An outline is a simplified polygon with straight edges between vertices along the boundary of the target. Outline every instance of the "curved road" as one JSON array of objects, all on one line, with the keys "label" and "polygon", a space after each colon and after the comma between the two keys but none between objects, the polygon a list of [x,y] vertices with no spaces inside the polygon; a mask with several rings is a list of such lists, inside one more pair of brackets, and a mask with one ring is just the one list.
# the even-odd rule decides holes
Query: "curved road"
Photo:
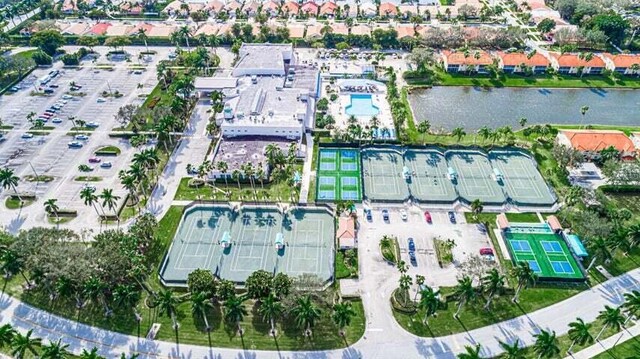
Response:
[{"label": "curved road", "polygon": [[[20,331],[34,330],[34,335],[50,341],[60,339],[70,345],[69,349],[78,354],[84,348],[98,347],[101,354],[109,358],[117,357],[122,352],[139,353],[141,358],[235,358],[239,359],[256,358],[399,358],[452,358],[463,349],[464,345],[481,343],[484,349],[483,356],[493,356],[500,353],[498,340],[512,342],[517,338],[527,345],[534,343],[533,336],[539,329],[538,325],[556,331],[559,336],[567,331],[567,324],[579,316],[588,322],[593,321],[604,305],[619,305],[623,300],[623,293],[640,288],[640,268],[592,288],[564,301],[532,313],[493,325],[458,334],[435,338],[423,338],[412,335],[401,329],[393,319],[388,300],[391,289],[395,287],[396,278],[383,278],[377,285],[371,280],[373,288],[361,288],[367,316],[367,330],[364,337],[347,349],[310,352],[263,351],[213,348],[199,346],[147,340],[96,328],[74,322],[34,308],[4,294],[0,298],[0,323],[10,323]],[[365,259],[363,266],[373,264],[371,270],[362,274],[376,276],[377,269],[382,269],[386,264],[376,259],[374,254],[369,261]]]}]

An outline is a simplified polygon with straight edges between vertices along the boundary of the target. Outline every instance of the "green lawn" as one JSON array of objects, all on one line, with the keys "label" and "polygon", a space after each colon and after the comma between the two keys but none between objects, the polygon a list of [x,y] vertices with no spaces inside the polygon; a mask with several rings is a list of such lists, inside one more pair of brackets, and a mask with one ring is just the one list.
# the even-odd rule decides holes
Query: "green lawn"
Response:
[{"label": "green lawn", "polygon": [[[523,76],[502,74],[499,79],[491,78],[487,75],[477,75],[452,74],[439,70],[436,73],[436,80],[435,84],[445,86],[469,86],[492,87],[534,87],[557,88],[610,88],[614,87],[629,88],[640,88],[640,79],[636,78],[623,78],[615,79],[610,77],[585,75],[581,79],[579,76],[559,75],[540,75],[527,77]],[[420,84],[420,80],[412,81],[408,80],[408,84]]]},{"label": "green lawn", "polygon": [[640,352],[640,337],[635,337],[609,350],[594,357],[593,359],[637,359]]},{"label": "green lawn", "polygon": [[536,223],[540,222],[540,221],[536,213],[506,213],[506,216],[508,220],[513,222],[530,223]]},{"label": "green lawn", "polygon": [[[11,55],[11,58],[18,60],[21,59],[27,61],[30,69],[25,71],[24,75],[29,73],[36,67],[35,63],[31,58],[33,53],[38,50],[30,50]],[[13,72],[9,72],[5,73],[3,71],[0,77],[0,91],[7,87],[19,78],[20,74]]]},{"label": "green lawn", "polygon": [[12,210],[26,207],[32,204],[35,200],[33,199],[23,199],[21,204],[21,201],[17,199],[13,199],[11,196],[6,198],[5,204],[6,208]]},{"label": "green lawn", "polygon": [[345,256],[343,251],[339,250],[336,252],[336,256],[335,260],[336,266],[335,272],[336,279],[351,278],[357,278],[358,276],[357,251],[356,254],[356,261],[352,266],[348,264],[345,260]]},{"label": "green lawn", "polygon": [[[253,200],[254,196],[254,192],[249,184],[242,183],[239,188],[237,182],[230,179],[227,186],[224,182],[216,184],[215,188],[209,184],[197,188],[189,186],[190,177],[186,177],[181,180],[174,200],[179,200],[227,200],[224,191],[231,191],[230,201]],[[260,200],[273,201],[288,201],[291,193],[291,189],[284,180],[280,182],[264,183],[264,189],[258,181],[255,189]]]}]

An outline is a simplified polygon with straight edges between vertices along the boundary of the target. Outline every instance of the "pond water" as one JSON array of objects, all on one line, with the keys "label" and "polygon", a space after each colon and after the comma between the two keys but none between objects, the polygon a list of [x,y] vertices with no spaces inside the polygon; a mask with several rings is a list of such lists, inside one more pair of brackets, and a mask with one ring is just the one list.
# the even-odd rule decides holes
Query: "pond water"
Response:
[{"label": "pond water", "polygon": [[[416,121],[430,120],[433,130],[450,130],[456,127],[463,127],[468,131],[487,126],[493,128],[509,125],[515,128],[519,127],[518,118],[527,117],[527,124],[593,124],[614,125],[640,125],[640,90],[614,89],[553,89],[531,88],[493,88],[489,89],[463,86],[452,87],[438,86],[430,89],[414,90],[409,97]],[[590,106],[583,123],[580,110],[581,106]]]}]

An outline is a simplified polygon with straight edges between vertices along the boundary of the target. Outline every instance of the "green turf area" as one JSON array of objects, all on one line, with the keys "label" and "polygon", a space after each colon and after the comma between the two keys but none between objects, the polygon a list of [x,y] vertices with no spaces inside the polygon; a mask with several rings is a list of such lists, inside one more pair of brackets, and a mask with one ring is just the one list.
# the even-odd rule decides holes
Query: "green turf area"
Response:
[{"label": "green turf area", "polygon": [[316,185],[316,197],[318,201],[350,200],[355,201],[362,201],[362,195],[360,154],[358,149],[335,148],[321,148],[318,153],[319,158],[318,161]]},{"label": "green turf area", "polygon": [[[511,256],[514,263],[525,262],[529,263],[530,267],[536,272],[540,279],[548,279],[583,280],[584,276],[563,238],[556,234],[550,233],[521,233],[521,228],[517,227],[509,230],[504,233]],[[513,231],[517,228],[518,232]]]},{"label": "green turf area", "polygon": [[230,192],[230,201],[236,201],[253,200],[256,193],[259,200],[272,201],[289,201],[292,195],[292,188],[287,185],[286,181],[273,181],[263,185],[258,182],[253,189],[249,183],[241,183],[240,188],[235,180],[229,179],[227,183],[221,182],[216,183],[215,188],[208,184],[197,187],[188,185],[192,177],[186,177],[181,179],[179,186],[174,199],[177,200],[189,200],[193,201],[198,200],[222,200],[226,201],[227,197],[224,192],[226,191]]},{"label": "green turf area", "polygon": [[640,354],[640,337],[635,337],[623,343],[622,343],[611,349],[592,358],[594,359],[637,359]]},{"label": "green turf area", "polygon": [[34,199],[24,198],[21,203],[17,198],[15,199],[10,196],[9,198],[8,196],[5,202],[5,206],[9,209],[17,209],[26,207],[30,205],[34,202]]}]

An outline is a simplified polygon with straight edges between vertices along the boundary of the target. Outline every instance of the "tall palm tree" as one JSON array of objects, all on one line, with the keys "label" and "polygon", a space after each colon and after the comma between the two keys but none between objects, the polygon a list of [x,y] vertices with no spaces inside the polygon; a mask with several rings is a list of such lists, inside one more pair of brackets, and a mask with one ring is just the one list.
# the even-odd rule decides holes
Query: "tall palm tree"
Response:
[{"label": "tall palm tree", "polygon": [[83,200],[85,205],[93,207],[99,217],[100,213],[96,205],[98,198],[96,194],[95,193],[95,189],[91,187],[84,187],[80,192],[80,198]]},{"label": "tall palm tree", "polygon": [[586,117],[586,115],[589,110],[589,106],[588,106],[584,105],[586,106],[582,106],[581,105],[580,112],[582,116],[582,124],[580,125],[585,125],[584,120]]},{"label": "tall palm tree", "polygon": [[29,330],[25,335],[20,334],[22,333],[17,332],[13,338],[11,345],[11,354],[17,359],[23,359],[29,353],[37,357],[38,355],[36,348],[41,345],[41,340],[38,338],[32,338],[33,330]]},{"label": "tall palm tree", "polygon": [[67,344],[62,344],[60,339],[56,342],[51,341],[48,345],[42,346],[42,352],[40,358],[43,359],[63,359],[68,357],[69,353],[66,349],[70,346]]},{"label": "tall palm tree", "polygon": [[452,136],[456,137],[458,142],[460,142],[463,137],[466,136],[466,133],[463,128],[459,127],[455,127],[452,132]]},{"label": "tall palm tree", "polygon": [[98,349],[95,347],[88,351],[85,349],[84,348],[79,358],[82,359],[104,359],[104,357],[98,355],[97,353]]},{"label": "tall palm tree", "polygon": [[620,307],[615,308],[605,305],[604,309],[599,312],[597,319],[601,320],[603,324],[603,327],[597,335],[595,339],[597,342],[604,331],[608,328],[612,328],[617,332],[624,327],[625,319],[621,311]]},{"label": "tall palm tree", "polygon": [[56,216],[56,221],[59,222],[59,216],[58,214],[59,208],[57,204],[57,199],[52,198],[45,201],[44,204],[45,211],[50,214],[52,213]]},{"label": "tall palm tree", "polygon": [[605,263],[609,262],[613,257],[611,252],[609,248],[609,243],[603,238],[599,237],[595,237],[590,240],[587,244],[589,251],[592,256],[592,260],[590,264],[587,269],[587,272],[595,262],[599,260]]},{"label": "tall palm tree", "polygon": [[567,353],[572,353],[572,349],[576,343],[581,346],[594,343],[594,339],[589,331],[591,324],[585,322],[580,318],[576,318],[576,320],[568,324],[570,328],[567,334],[572,341]]},{"label": "tall palm tree", "polygon": [[[399,289],[402,296],[404,306],[405,304],[406,306],[409,300],[409,289],[411,286],[413,282],[412,277],[403,273],[407,273],[401,270],[401,275],[399,279]],[[398,267],[401,268],[403,267]]]},{"label": "tall palm tree", "polygon": [[340,335],[344,337],[345,336],[345,332],[344,328],[349,326],[353,317],[357,314],[354,311],[350,302],[339,302],[334,305],[332,318],[334,322],[338,326]]},{"label": "tall palm tree", "polygon": [[142,28],[139,28],[135,34],[135,36],[139,39],[143,41],[146,49],[146,52],[149,53],[148,44],[147,42],[148,38],[147,34],[146,33],[146,29]]},{"label": "tall palm tree", "polygon": [[518,301],[519,295],[522,289],[534,284],[537,280],[537,276],[533,270],[532,270],[527,262],[519,262],[516,266],[512,268],[512,275],[517,281],[517,286],[515,294],[512,300],[515,304]]},{"label": "tall palm tree", "polygon": [[206,331],[209,332],[211,328],[208,321],[207,314],[207,309],[213,308],[213,304],[206,293],[202,292],[198,292],[196,293],[192,293],[191,298],[191,307],[193,315],[201,315],[204,322]]},{"label": "tall palm tree", "polygon": [[499,341],[499,345],[504,352],[500,358],[505,359],[526,359],[526,351],[527,351],[526,347],[522,347],[520,344],[520,340],[516,339],[512,344],[504,343],[506,342]]},{"label": "tall palm tree", "polygon": [[489,307],[493,298],[501,292],[502,292],[505,286],[505,276],[501,274],[497,268],[492,268],[482,279],[482,287],[484,291],[488,295],[486,303],[484,307],[486,311]]},{"label": "tall palm tree", "polygon": [[476,199],[471,202],[470,206],[474,219],[476,219],[477,221],[478,216],[483,210],[484,209],[482,201],[480,199]]},{"label": "tall palm tree", "polygon": [[474,345],[476,346],[465,346],[465,352],[457,355],[457,359],[481,359],[482,357],[480,354],[481,349],[481,345],[479,344]]},{"label": "tall palm tree", "polygon": [[244,305],[244,298],[239,296],[234,295],[224,301],[225,314],[225,318],[228,323],[235,324],[239,332],[242,336],[243,331],[241,326],[241,322],[248,313]]},{"label": "tall palm tree", "polygon": [[16,332],[10,324],[5,324],[0,327],[0,348],[2,348],[10,346],[14,337],[16,334]]},{"label": "tall palm tree", "polygon": [[628,318],[638,318],[640,314],[640,291],[636,290],[631,291],[633,292],[625,293],[624,296],[625,301],[622,305],[623,309]]},{"label": "tall palm tree", "polygon": [[238,190],[241,191],[241,187],[240,182],[241,173],[238,169],[234,169],[232,172],[232,178],[236,180],[238,185]]},{"label": "tall palm tree", "polygon": [[116,210],[115,210],[117,206],[117,202],[120,198],[120,197],[113,194],[113,190],[105,188],[98,197],[103,200],[102,201],[102,207],[107,207],[110,211],[114,211],[115,214],[119,223],[120,220],[119,215]]},{"label": "tall palm tree", "polygon": [[228,170],[228,166],[227,162],[223,161],[219,161],[216,165],[217,170],[221,172],[225,182],[225,187],[228,191],[228,179],[227,174],[226,176]]},{"label": "tall palm tree", "polygon": [[261,301],[258,310],[259,314],[263,316],[263,320],[268,321],[271,327],[270,333],[275,336],[275,319],[283,314],[284,310],[284,306],[282,304],[272,291],[268,296]]},{"label": "tall palm tree", "polygon": [[162,290],[159,294],[157,298],[157,304],[159,308],[161,316],[165,314],[171,317],[172,323],[177,337],[178,325],[176,315],[176,311],[178,303],[178,300],[171,289],[166,290]]},{"label": "tall palm tree", "polygon": [[316,320],[320,318],[321,312],[319,308],[315,305],[311,299],[309,295],[300,297],[296,301],[296,305],[292,308],[291,312],[295,319],[297,324],[302,327],[305,327],[305,334],[310,337],[311,334],[311,329],[315,323]]},{"label": "tall palm tree", "polygon": [[430,122],[426,120],[425,120],[421,122],[420,122],[417,127],[417,131],[422,135],[422,143],[425,144],[425,137],[427,133],[429,133],[431,126]]},{"label": "tall palm tree", "polygon": [[465,304],[475,299],[477,295],[476,289],[473,286],[472,280],[469,276],[465,276],[457,281],[458,283],[455,288],[454,293],[457,299],[458,306],[456,311],[454,314],[454,318],[458,319],[460,311]]},{"label": "tall palm tree", "polygon": [[479,136],[483,139],[483,144],[491,135],[492,131],[486,126],[484,126],[477,131],[477,132]]},{"label": "tall palm tree", "polygon": [[21,203],[22,201],[17,191],[17,186],[19,181],[19,177],[15,176],[13,169],[7,168],[0,168],[0,185],[5,189],[11,188],[14,192],[20,201]]},{"label": "tall palm tree", "polygon": [[418,303],[418,309],[423,311],[423,319],[422,321],[424,325],[428,325],[428,318],[435,315],[440,304],[439,294],[440,294],[439,290],[435,291],[430,286],[425,286],[420,292],[420,300]]},{"label": "tall palm tree", "polygon": [[534,335],[534,337],[536,340],[533,346],[534,353],[538,354],[538,359],[543,358],[550,358],[558,356],[560,354],[560,350],[558,346],[558,342],[555,331],[549,332],[550,331],[541,330],[540,332]]}]

